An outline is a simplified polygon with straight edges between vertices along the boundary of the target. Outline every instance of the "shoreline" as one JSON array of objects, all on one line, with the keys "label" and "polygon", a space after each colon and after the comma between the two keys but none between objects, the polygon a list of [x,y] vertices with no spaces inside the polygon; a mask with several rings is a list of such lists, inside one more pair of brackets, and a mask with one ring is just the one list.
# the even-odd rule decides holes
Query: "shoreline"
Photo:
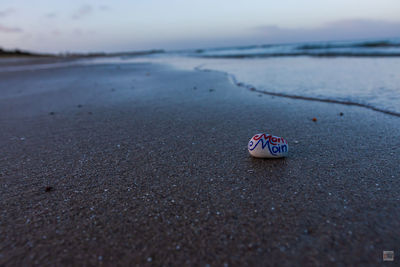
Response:
[{"label": "shoreline", "polygon": [[[106,264],[245,265],[274,265],[381,264],[383,250],[400,250],[400,215],[397,204],[400,199],[399,162],[400,121],[395,117],[359,107],[254,94],[230,82],[226,75],[216,72],[183,71],[156,64],[103,64],[28,71],[0,73],[3,83],[0,88],[0,146],[5,156],[0,159],[0,200],[4,205],[0,217],[0,265],[43,264]],[[289,143],[289,157],[285,159],[261,160],[248,156],[247,142],[256,132],[265,132],[284,137]]]},{"label": "shoreline", "polygon": [[218,72],[222,73],[228,77],[233,84],[237,86],[254,92],[268,95],[273,96],[285,98],[296,99],[310,101],[314,101],[318,102],[327,103],[339,104],[349,106],[355,106],[364,108],[396,117],[400,117],[400,113],[383,109],[378,108],[371,105],[365,104],[349,101],[344,101],[326,98],[311,97],[298,95],[294,95],[282,93],[272,92],[271,91],[259,90],[254,86],[250,84],[241,82],[237,79],[235,75],[224,71],[209,69],[203,69],[202,70],[200,66],[193,69],[195,70],[207,72],[210,71]]}]

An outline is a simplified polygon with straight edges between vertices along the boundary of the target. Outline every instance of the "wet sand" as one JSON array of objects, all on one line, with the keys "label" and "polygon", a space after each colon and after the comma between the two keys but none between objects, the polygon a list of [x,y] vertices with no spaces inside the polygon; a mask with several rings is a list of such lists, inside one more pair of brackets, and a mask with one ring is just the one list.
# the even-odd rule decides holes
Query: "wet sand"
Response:
[{"label": "wet sand", "polygon": [[[74,66],[52,69],[0,72],[0,265],[10,266],[21,265],[172,265],[227,266],[366,265],[382,264],[382,250],[391,250],[400,253],[400,155],[400,118],[358,107],[283,98],[264,95],[235,86],[222,73],[175,70],[166,66],[150,64]],[[246,144],[253,134],[264,131],[287,138],[290,147],[289,158],[266,160],[250,158]]]}]

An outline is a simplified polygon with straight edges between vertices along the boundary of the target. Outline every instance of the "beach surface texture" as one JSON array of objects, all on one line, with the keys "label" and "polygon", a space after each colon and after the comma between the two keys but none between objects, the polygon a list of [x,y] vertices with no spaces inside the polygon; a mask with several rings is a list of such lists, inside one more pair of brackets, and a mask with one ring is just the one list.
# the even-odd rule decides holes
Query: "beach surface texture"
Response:
[{"label": "beach surface texture", "polygon": [[[287,266],[372,265],[381,264],[384,249],[400,254],[400,118],[359,107],[275,97],[244,89],[235,85],[222,73],[207,71],[185,71],[158,64],[102,64],[0,72],[0,266],[61,266],[101,265],[126,266],[132,265],[215,266]],[[290,147],[289,157],[281,159],[257,159],[250,156],[247,150],[248,141],[255,133],[265,132],[286,138]]]}]

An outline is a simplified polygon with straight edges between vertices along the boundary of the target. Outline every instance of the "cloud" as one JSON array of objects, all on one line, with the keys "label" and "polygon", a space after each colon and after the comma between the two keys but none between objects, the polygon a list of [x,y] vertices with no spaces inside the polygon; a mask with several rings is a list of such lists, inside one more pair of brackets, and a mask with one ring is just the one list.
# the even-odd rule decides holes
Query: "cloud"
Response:
[{"label": "cloud", "polygon": [[48,18],[53,18],[57,17],[57,14],[55,12],[52,12],[45,14],[45,17]]},{"label": "cloud", "polygon": [[97,33],[93,30],[88,30],[80,28],[77,28],[73,29],[72,33],[77,36],[84,36],[91,35]]},{"label": "cloud", "polygon": [[267,25],[254,28],[255,34],[259,35],[258,37],[266,41],[277,42],[291,42],[314,41],[342,40],[349,39],[358,39],[396,37],[400,37],[400,22],[393,22],[377,20],[359,19],[354,19],[350,20],[344,20],[331,22],[316,28],[284,28],[274,25]]},{"label": "cloud", "polygon": [[93,7],[89,5],[85,5],[83,6],[82,6],[77,10],[75,12],[72,16],[73,19],[80,19],[89,15],[93,12]]},{"label": "cloud", "polygon": [[5,17],[11,14],[16,12],[16,10],[12,8],[7,8],[9,9],[1,10],[0,11],[0,17]]},{"label": "cloud", "polygon": [[[275,25],[263,25],[258,27],[246,28],[243,32],[228,36],[221,35],[219,36],[201,36],[170,39],[160,39],[146,43],[141,44],[142,47],[146,47],[170,49],[212,48],[217,47],[245,46],[249,45],[264,44],[294,43],[320,41],[336,41],[368,39],[382,39],[390,37],[400,37],[400,21],[394,22],[378,20],[358,19],[352,20],[344,20],[336,21],[324,24],[318,27],[310,28],[304,27],[292,28],[282,27]],[[134,46],[133,42],[130,46]]]},{"label": "cloud", "polygon": [[17,27],[9,27],[0,25],[0,33],[15,33],[22,32],[22,29],[21,29]]},{"label": "cloud", "polygon": [[57,36],[61,36],[62,34],[62,32],[60,30],[56,29],[54,30],[52,30],[51,33],[52,35]]},{"label": "cloud", "polygon": [[99,8],[100,10],[105,11],[111,10],[111,7],[110,7],[106,5],[100,5]]}]

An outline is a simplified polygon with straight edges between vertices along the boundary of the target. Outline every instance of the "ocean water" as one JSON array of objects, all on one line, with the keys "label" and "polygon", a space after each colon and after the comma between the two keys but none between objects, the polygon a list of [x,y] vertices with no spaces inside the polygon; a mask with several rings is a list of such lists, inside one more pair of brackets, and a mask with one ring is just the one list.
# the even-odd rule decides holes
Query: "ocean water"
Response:
[{"label": "ocean water", "polygon": [[324,42],[303,43],[289,44],[281,44],[259,45],[240,47],[217,48],[207,49],[199,49],[186,52],[192,56],[219,58],[250,58],[271,57],[294,56],[332,57],[344,56],[355,57],[365,57],[400,56],[400,38],[390,38],[392,39],[380,40],[348,41]]},{"label": "ocean water", "polygon": [[282,96],[357,105],[394,115],[400,117],[400,38],[385,40],[338,42],[326,42],[283,45],[270,45],[230,48],[221,48],[197,50],[176,51],[141,57],[122,57],[122,62],[149,62],[169,64],[182,69],[212,70],[225,72],[231,76],[236,83],[243,84],[247,87],[252,87],[259,91]]},{"label": "ocean water", "polygon": [[171,65],[177,68],[189,70],[208,70],[221,71],[229,75],[236,84],[259,91],[279,96],[340,103],[361,106],[400,117],[400,37],[383,40],[373,40],[338,42],[322,42],[274,45],[258,45],[252,46],[187,50],[142,54],[129,53],[112,57],[89,59],[31,66],[22,65],[11,66],[0,64],[0,71],[16,71],[28,68],[36,69],[69,66],[77,64],[119,64],[135,62],[151,62]]}]

